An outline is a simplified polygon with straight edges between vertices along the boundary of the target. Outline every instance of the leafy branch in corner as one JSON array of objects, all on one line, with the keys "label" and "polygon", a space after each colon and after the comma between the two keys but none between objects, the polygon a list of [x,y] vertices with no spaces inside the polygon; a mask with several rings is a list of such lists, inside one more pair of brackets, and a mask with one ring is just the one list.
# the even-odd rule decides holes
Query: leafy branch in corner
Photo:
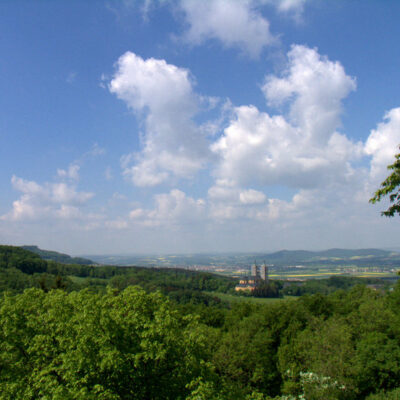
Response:
[{"label": "leafy branch in corner", "polygon": [[400,153],[395,155],[396,161],[392,164],[387,167],[388,169],[393,171],[381,184],[380,189],[376,191],[373,197],[368,201],[374,204],[377,202],[381,201],[382,198],[388,195],[391,203],[390,207],[385,211],[381,212],[381,215],[389,217],[393,217],[396,213],[400,215]]}]

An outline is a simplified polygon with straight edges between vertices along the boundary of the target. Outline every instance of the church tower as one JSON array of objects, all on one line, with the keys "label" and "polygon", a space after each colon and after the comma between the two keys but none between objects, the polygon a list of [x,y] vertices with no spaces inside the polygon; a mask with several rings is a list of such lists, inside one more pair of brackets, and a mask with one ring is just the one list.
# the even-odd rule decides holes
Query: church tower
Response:
[{"label": "church tower", "polygon": [[256,260],[253,265],[251,267],[251,275],[252,277],[256,277],[259,276],[258,269],[258,265],[257,267]]},{"label": "church tower", "polygon": [[265,263],[265,261],[262,267],[261,265],[261,279],[265,281],[267,284],[269,279],[268,272],[268,267]]}]

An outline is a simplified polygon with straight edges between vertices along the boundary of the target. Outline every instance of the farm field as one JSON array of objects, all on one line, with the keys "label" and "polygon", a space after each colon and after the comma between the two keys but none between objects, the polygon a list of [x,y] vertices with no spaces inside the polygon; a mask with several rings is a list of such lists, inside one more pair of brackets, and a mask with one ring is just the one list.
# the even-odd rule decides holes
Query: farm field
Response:
[{"label": "farm field", "polygon": [[372,278],[399,279],[398,268],[381,266],[367,267],[361,267],[350,265],[349,266],[331,267],[324,265],[322,266],[315,266],[311,267],[307,266],[272,267],[269,268],[269,277],[274,280],[298,280],[321,279],[325,279],[334,276],[359,277]]}]

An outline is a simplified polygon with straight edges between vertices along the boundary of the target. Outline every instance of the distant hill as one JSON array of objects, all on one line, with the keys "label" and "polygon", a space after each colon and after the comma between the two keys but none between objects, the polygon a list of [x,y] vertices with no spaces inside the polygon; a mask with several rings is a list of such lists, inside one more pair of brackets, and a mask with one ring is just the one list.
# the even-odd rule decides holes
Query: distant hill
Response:
[{"label": "distant hill", "polygon": [[318,252],[317,251],[317,255],[323,257],[337,257],[341,258],[362,257],[368,257],[372,256],[377,257],[387,257],[393,254],[391,251],[376,249],[370,248],[372,249],[360,249],[356,250],[346,249],[339,249],[335,248],[327,250]]},{"label": "distant hill", "polygon": [[393,252],[377,249],[341,249],[335,248],[322,251],[315,251],[293,250],[294,251],[284,250],[264,255],[265,261],[269,263],[276,263],[311,262],[326,260],[337,261],[341,260],[364,259],[392,257],[393,256]]},{"label": "distant hill", "polygon": [[21,248],[32,252],[40,256],[42,259],[54,261],[65,264],[91,265],[96,263],[92,260],[80,257],[72,257],[66,254],[60,253],[55,251],[43,250],[36,246],[30,245],[32,246],[21,246]]}]

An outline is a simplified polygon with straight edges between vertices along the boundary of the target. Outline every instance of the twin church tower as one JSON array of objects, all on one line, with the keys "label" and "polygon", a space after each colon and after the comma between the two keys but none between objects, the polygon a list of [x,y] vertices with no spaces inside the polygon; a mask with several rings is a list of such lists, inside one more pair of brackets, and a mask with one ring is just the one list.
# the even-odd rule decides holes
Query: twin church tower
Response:
[{"label": "twin church tower", "polygon": [[255,261],[251,268],[251,276],[247,276],[240,278],[239,284],[235,288],[236,291],[244,290],[248,290],[252,291],[263,283],[269,283],[268,271],[268,267],[265,263],[259,267]]},{"label": "twin church tower", "polygon": [[251,267],[251,277],[255,277],[260,279],[268,283],[268,266],[266,266],[265,261],[263,265],[259,267],[256,263],[255,261],[254,263]]}]

